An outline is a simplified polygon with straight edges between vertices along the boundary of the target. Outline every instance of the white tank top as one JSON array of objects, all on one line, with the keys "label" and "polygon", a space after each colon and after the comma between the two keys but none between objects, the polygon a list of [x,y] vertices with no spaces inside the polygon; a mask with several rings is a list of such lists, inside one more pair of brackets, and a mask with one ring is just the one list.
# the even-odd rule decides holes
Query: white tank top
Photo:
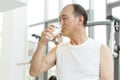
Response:
[{"label": "white tank top", "polygon": [[99,72],[100,56],[100,48],[101,44],[98,42],[92,39],[88,38],[89,39],[85,42],[79,45],[71,45],[68,41],[68,43],[61,44],[59,45],[57,50],[56,53],[57,60],[56,63],[57,77],[58,79],[56,80],[99,80]]}]

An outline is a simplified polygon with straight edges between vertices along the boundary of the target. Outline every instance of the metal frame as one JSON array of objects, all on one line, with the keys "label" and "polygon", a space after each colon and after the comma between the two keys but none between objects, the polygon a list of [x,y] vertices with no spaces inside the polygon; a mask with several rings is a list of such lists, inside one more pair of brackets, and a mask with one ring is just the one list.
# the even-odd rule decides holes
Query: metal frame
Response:
[{"label": "metal frame", "polygon": [[88,27],[92,27],[98,25],[110,25],[111,23],[111,21],[109,20],[105,20],[107,21],[89,21],[87,24]]},{"label": "metal frame", "polygon": [[[88,17],[89,21],[94,21],[94,14],[93,16],[94,12],[94,8],[93,4],[94,6],[94,1],[93,0],[89,0],[89,9],[87,13],[88,13]],[[88,29],[88,36],[92,38],[94,38],[94,26],[90,27]],[[88,26],[88,25],[87,24],[87,26]]]},{"label": "metal frame", "polygon": [[[120,57],[119,59],[120,54],[119,54],[118,58],[115,58],[114,61],[114,80],[120,80],[120,68],[119,70],[120,64]],[[112,9],[116,7],[119,7],[120,5],[120,1],[118,1],[107,3],[107,0],[106,1],[106,6],[107,4],[106,9],[106,15],[109,16],[107,15],[112,15]],[[108,35],[107,40],[108,43],[106,44],[109,44],[108,40],[111,38],[109,36],[111,35],[109,33],[111,32],[110,27],[107,27],[107,37]],[[117,37],[119,41],[120,38],[120,37],[119,37],[115,35],[115,37]],[[120,46],[120,43],[118,43],[119,44]],[[120,53],[120,51],[118,52]],[[112,26],[111,25],[111,27],[112,27]],[[118,34],[119,34],[119,33],[118,32]]]},{"label": "metal frame", "polygon": [[[120,31],[120,20],[117,20],[115,17],[114,20],[112,16],[111,23],[112,21],[111,29],[114,29],[110,31],[112,32],[110,33],[112,33],[111,36],[113,37],[112,39],[110,38],[112,42],[109,44],[111,44],[111,51],[113,54],[115,58],[114,59],[114,68],[115,66],[114,71],[115,72],[114,75],[115,76],[114,79],[116,80],[120,80],[120,79],[119,75],[120,77],[119,71],[120,73],[119,69],[120,63],[119,65],[120,61],[119,57],[120,55],[120,41],[119,43],[120,37],[119,38],[120,33],[119,35]],[[115,41],[115,43],[113,43],[114,39]],[[116,31],[114,33],[113,30]],[[117,23],[119,24],[116,24]],[[112,35],[113,34],[113,36]]]}]

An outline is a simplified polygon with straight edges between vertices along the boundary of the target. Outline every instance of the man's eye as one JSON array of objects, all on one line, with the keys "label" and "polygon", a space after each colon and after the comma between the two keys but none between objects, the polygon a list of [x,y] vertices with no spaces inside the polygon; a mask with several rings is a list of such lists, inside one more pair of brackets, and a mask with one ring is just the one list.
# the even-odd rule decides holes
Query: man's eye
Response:
[{"label": "man's eye", "polygon": [[64,20],[68,18],[63,18],[63,20]]}]

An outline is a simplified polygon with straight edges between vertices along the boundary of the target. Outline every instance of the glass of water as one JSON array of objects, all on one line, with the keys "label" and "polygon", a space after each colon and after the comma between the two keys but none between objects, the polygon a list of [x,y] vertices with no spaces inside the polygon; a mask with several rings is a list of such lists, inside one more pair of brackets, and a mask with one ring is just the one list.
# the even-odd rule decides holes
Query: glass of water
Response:
[{"label": "glass of water", "polygon": [[56,35],[61,35],[61,31],[62,27],[60,23],[58,21],[57,23],[53,23],[50,25],[53,25],[54,29],[53,35],[52,35],[49,33],[47,33],[46,38],[50,40],[53,40],[54,39]]}]

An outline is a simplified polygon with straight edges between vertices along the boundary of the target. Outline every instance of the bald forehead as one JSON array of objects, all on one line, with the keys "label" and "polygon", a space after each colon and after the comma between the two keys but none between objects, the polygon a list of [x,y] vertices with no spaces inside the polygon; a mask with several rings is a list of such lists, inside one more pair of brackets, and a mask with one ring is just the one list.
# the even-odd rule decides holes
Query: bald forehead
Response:
[{"label": "bald forehead", "polygon": [[73,6],[71,5],[66,5],[68,6],[64,7],[60,13],[60,16],[68,15],[73,14]]},{"label": "bald forehead", "polygon": [[63,10],[68,9],[73,9],[73,6],[72,5],[68,5],[64,7]]}]

